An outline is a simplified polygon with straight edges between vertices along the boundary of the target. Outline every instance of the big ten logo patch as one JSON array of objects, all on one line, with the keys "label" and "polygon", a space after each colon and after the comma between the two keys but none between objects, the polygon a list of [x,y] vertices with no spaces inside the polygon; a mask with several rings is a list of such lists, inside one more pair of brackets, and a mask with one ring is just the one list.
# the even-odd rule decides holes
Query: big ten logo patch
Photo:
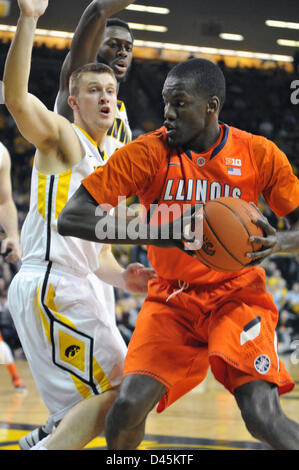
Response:
[{"label": "big ten logo patch", "polygon": [[237,158],[225,158],[225,164],[227,165],[240,167],[242,166],[242,162],[241,159]]}]

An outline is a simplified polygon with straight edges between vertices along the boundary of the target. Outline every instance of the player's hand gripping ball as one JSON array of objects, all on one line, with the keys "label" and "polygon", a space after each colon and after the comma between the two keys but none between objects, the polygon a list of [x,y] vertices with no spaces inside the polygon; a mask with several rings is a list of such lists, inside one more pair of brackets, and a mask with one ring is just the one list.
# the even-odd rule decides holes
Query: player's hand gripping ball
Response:
[{"label": "player's hand gripping ball", "polygon": [[210,201],[203,205],[202,214],[202,244],[200,249],[194,251],[194,255],[205,265],[211,269],[224,272],[232,272],[241,270],[253,262],[247,255],[247,253],[254,253],[261,249],[263,243],[255,243],[250,241],[250,236],[264,237],[262,228],[255,224],[252,220],[261,219],[261,214],[255,206],[239,198],[223,197]]}]

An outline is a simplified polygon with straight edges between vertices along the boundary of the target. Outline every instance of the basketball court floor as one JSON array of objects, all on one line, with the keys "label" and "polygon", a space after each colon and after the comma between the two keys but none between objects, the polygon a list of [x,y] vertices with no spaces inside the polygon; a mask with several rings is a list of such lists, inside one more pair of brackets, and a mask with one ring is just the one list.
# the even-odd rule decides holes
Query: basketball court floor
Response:
[{"label": "basketball court floor", "polygon": [[[266,446],[252,438],[246,429],[241,418],[240,412],[232,396],[219,384],[215,380],[210,372],[204,382],[199,386],[173,405],[161,414],[157,414],[154,409],[148,417],[145,440],[140,444],[140,450],[175,450],[179,449],[192,450],[268,450]],[[27,387],[27,393],[18,393],[14,391],[10,378],[5,366],[0,365],[0,450],[19,451],[18,440],[37,426],[44,424],[48,417],[48,413],[37,390],[26,361],[15,362]],[[281,397],[282,408],[288,416],[299,422],[299,364],[295,364],[289,353],[281,356],[291,374],[296,384],[292,392]],[[85,450],[105,450],[105,438],[100,436],[88,444]]]}]

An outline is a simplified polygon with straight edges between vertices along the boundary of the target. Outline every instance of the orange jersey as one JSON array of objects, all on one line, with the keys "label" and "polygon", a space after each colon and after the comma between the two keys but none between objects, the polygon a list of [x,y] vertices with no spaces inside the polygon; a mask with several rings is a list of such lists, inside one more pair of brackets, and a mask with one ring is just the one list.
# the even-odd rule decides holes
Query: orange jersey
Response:
[{"label": "orange jersey", "polygon": [[[220,123],[221,132],[217,142],[207,151],[199,154],[192,151],[185,151],[169,147],[164,127],[142,136],[114,153],[109,162],[84,179],[82,183],[99,204],[110,204],[115,207],[118,203],[118,196],[130,197],[136,194],[147,211],[148,219],[150,223],[155,213],[149,209],[155,203],[158,209],[162,204],[170,207],[174,204],[183,205],[192,205],[224,196],[238,197],[258,205],[258,195],[262,194],[273,212],[279,217],[285,216],[295,210],[299,204],[299,180],[293,173],[290,163],[284,153],[272,142],[263,137],[254,135]],[[235,277],[237,273],[222,273],[211,270],[179,249],[164,249],[148,245],[148,256],[151,264],[159,277],[170,280],[180,280],[199,285],[219,282]]]}]

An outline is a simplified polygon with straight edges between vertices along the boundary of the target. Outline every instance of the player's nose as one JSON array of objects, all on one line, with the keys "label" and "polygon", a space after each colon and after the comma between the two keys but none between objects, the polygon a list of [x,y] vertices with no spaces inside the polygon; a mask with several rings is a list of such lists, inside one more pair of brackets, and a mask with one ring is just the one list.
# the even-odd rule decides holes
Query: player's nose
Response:
[{"label": "player's nose", "polygon": [[103,103],[108,103],[110,99],[110,96],[108,92],[104,91],[103,92],[100,97],[99,100],[100,103],[105,104]]},{"label": "player's nose", "polygon": [[117,54],[120,57],[127,57],[127,51],[125,45],[123,45],[118,49]]},{"label": "player's nose", "polygon": [[169,103],[164,105],[164,115],[165,119],[170,120],[174,120],[176,117],[176,115],[174,107]]}]

